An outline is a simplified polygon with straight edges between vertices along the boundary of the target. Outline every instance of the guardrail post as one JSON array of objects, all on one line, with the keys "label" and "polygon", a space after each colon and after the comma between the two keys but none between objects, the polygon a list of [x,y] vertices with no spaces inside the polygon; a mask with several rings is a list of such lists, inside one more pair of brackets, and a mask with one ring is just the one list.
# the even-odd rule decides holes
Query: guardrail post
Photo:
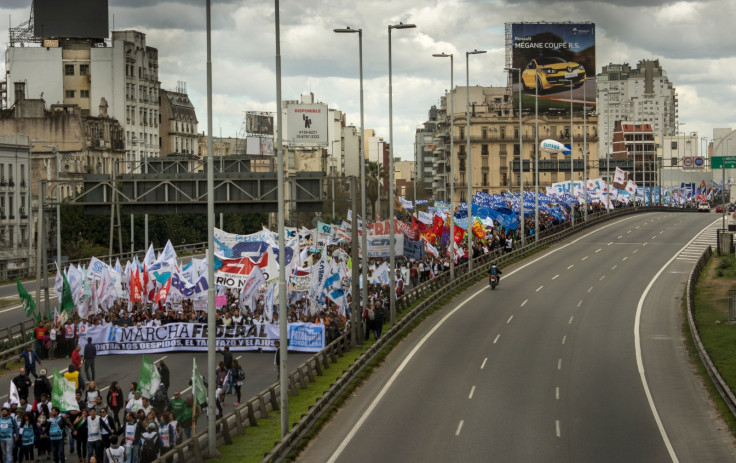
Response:
[{"label": "guardrail post", "polygon": [[318,376],[323,376],[322,366],[320,360],[320,355],[318,354],[315,359],[314,366],[315,369]]},{"label": "guardrail post", "polygon": [[228,421],[227,419],[222,419],[222,431],[224,442],[227,445],[232,445],[232,436],[230,435],[230,431]]},{"label": "guardrail post", "polygon": [[315,378],[314,373],[311,366],[311,362],[308,362],[306,366],[307,374],[310,382],[315,382]]},{"label": "guardrail post", "polygon": [[[256,419],[253,405],[253,401],[248,401],[246,405],[247,405],[247,414],[250,427],[251,426],[257,426],[258,424]],[[268,417],[265,411],[265,400],[260,404],[263,416],[264,418]],[[262,396],[259,396],[261,399],[262,401]]]},{"label": "guardrail post", "polygon": [[243,423],[243,420],[241,416],[241,411],[245,411],[243,406],[236,408],[235,413],[235,421],[238,434],[241,435],[245,434],[245,427]]},{"label": "guardrail post", "polygon": [[289,384],[288,385],[289,389],[292,393],[294,396],[298,396],[298,390],[296,386],[296,382],[294,378],[295,373],[293,373],[288,375],[288,380]]},{"label": "guardrail post", "polygon": [[275,387],[271,387],[269,390],[270,402],[273,410],[275,411],[279,409],[279,402],[277,399],[276,390],[275,392]]},{"label": "guardrail post", "polygon": [[299,380],[299,383],[302,389],[307,389],[307,383],[306,385],[305,375],[302,368],[297,368],[296,372]]}]

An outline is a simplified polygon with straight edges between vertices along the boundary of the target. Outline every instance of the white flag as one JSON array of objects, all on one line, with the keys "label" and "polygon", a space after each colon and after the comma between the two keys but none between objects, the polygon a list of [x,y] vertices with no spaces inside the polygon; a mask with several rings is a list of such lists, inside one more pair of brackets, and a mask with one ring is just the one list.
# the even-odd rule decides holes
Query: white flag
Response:
[{"label": "white flag", "polygon": [[10,392],[8,398],[8,402],[12,404],[13,403],[20,404],[20,399],[18,391],[16,386],[14,382],[11,380],[10,385]]}]

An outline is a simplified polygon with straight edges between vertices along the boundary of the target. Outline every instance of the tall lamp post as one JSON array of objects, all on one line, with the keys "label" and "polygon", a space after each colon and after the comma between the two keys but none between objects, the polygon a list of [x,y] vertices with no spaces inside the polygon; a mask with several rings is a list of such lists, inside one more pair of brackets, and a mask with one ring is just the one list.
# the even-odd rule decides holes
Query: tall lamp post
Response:
[{"label": "tall lamp post", "polygon": [[[472,271],[473,252],[472,243],[472,198],[472,161],[470,139],[470,112],[469,89],[469,56],[473,54],[483,54],[488,51],[483,50],[466,51],[466,138],[466,155],[467,159],[466,166],[467,176],[466,174],[467,184],[467,216],[468,220],[467,229],[468,263],[468,274]],[[454,240],[455,237],[450,238]]]},{"label": "tall lamp post", "polygon": [[610,213],[610,195],[608,190],[610,187],[610,145],[609,136],[611,140],[612,139],[610,123],[610,98],[608,89],[600,89],[599,92],[601,93],[605,93],[607,98],[606,99],[607,103],[606,108],[606,119],[607,117],[606,126],[606,186],[607,184],[606,199],[606,213]]},{"label": "tall lamp post", "polygon": [[433,54],[433,57],[450,57],[450,75],[451,79],[450,94],[450,102],[446,112],[449,116],[450,120],[450,198],[449,204],[450,220],[450,240],[449,244],[450,264],[450,279],[454,281],[454,264],[455,260],[454,241],[454,218],[455,214],[454,209],[454,146],[454,55],[442,53],[440,54]]},{"label": "tall lamp post", "polygon": [[[334,33],[357,33],[359,41],[359,63],[360,85],[360,121],[361,125],[360,130],[360,164],[361,186],[361,217],[362,221],[366,221],[366,188],[365,157],[364,106],[363,83],[362,48],[362,29],[352,29],[348,27],[342,29],[334,29]],[[363,307],[365,310],[368,306],[367,275],[368,271],[367,258],[367,229],[364,227],[361,234],[362,240],[363,255],[361,259],[362,277],[364,286],[362,293]],[[361,336],[362,330],[358,329],[358,336]],[[353,226],[357,226],[357,218]]]},{"label": "tall lamp post", "polygon": [[[573,93],[574,83],[572,79],[566,79],[570,85],[570,123],[571,121],[570,130],[570,160],[571,166],[570,173],[571,171],[570,185],[571,193],[577,202],[574,192],[574,142],[573,109]],[[571,223],[574,228],[575,225],[575,217],[574,204],[571,211]]]},{"label": "tall lamp post", "polygon": [[395,304],[396,293],[395,292],[395,248],[394,205],[394,160],[393,151],[394,147],[393,136],[392,107],[392,65],[391,38],[393,29],[405,29],[416,28],[416,24],[406,24],[400,23],[397,25],[388,25],[388,45],[389,67],[389,167],[389,195],[388,199],[389,205],[389,211],[390,265],[390,314],[391,326],[394,326],[396,321]]},{"label": "tall lamp post", "polygon": [[522,121],[522,83],[521,68],[505,68],[507,72],[517,71],[519,76],[518,82],[519,86],[519,143],[520,165],[520,220],[521,238],[522,248],[525,244],[525,227],[524,204],[524,180],[523,176],[524,172],[523,141],[523,137],[522,132],[523,128]]},{"label": "tall lamp post", "polygon": [[61,225],[60,218],[61,188],[60,179],[61,165],[58,146],[54,145],[43,145],[43,147],[50,148],[56,160],[56,179],[57,183],[56,188],[57,203],[56,208],[56,231],[57,253],[57,264],[63,272],[63,267],[61,260],[61,242],[60,229]]}]

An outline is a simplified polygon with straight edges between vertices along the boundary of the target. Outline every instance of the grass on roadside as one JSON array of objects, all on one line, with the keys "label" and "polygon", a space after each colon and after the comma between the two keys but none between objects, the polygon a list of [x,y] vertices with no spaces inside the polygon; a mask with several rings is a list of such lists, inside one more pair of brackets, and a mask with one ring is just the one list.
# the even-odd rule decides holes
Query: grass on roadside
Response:
[{"label": "grass on roadside", "polygon": [[[706,264],[696,285],[694,297],[695,301],[695,321],[704,346],[721,375],[732,390],[736,390],[736,357],[733,350],[736,345],[736,324],[728,321],[728,289],[736,289],[736,261],[733,255],[721,256],[714,255]],[[711,382],[705,369],[697,354],[687,321],[687,314],[684,312],[683,331],[687,339],[690,357],[709,392],[711,398],[731,433],[736,437],[736,419]],[[685,298],[683,296],[683,311],[687,310]]]}]

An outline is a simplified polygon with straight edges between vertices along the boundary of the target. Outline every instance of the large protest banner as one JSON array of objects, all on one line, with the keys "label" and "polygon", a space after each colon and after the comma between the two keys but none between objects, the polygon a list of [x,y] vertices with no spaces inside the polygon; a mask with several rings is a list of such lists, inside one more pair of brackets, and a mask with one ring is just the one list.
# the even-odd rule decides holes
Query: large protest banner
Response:
[{"label": "large protest banner", "polygon": [[[87,330],[87,336],[96,346],[98,355],[155,353],[175,351],[206,351],[208,346],[207,337],[208,330],[206,324],[185,323],[174,323],[160,326],[125,327],[110,325],[91,326]],[[279,325],[270,323],[260,323],[246,326],[217,327],[216,342],[218,348],[229,346],[231,351],[275,350],[274,342],[279,339]],[[324,348],[325,343],[324,328],[323,324],[293,323],[288,325],[289,350],[304,352],[317,352]]]}]

